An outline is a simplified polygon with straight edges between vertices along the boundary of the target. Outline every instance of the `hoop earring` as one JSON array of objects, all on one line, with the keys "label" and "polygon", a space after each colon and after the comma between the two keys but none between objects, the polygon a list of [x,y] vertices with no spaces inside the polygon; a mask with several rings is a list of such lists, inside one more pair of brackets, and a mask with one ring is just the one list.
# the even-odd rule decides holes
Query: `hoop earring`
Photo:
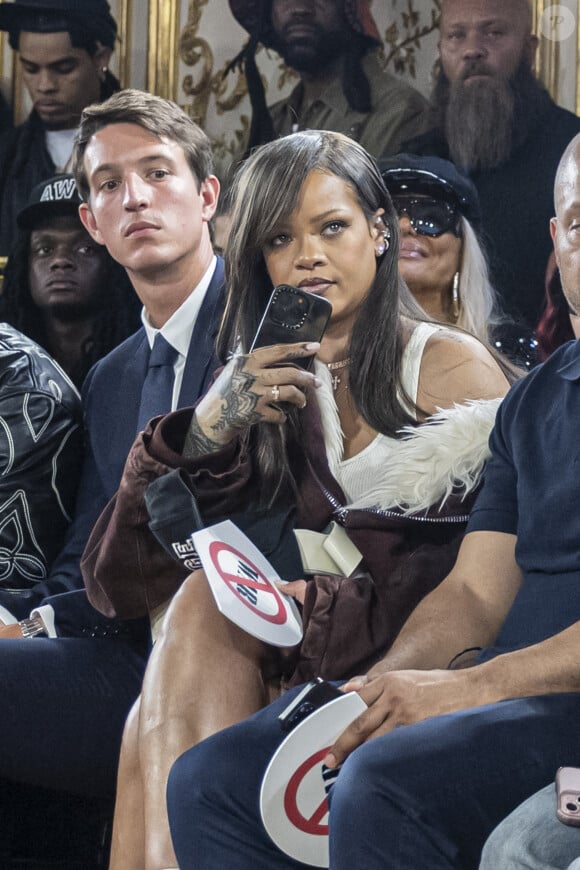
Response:
[{"label": "hoop earring", "polygon": [[459,291],[459,286],[460,274],[457,270],[453,277],[452,292],[452,315],[455,323],[459,319],[461,308],[461,303]]},{"label": "hoop earring", "polygon": [[102,83],[103,81],[104,83],[107,74],[108,72],[108,68],[106,65],[102,67],[101,68],[99,72],[99,77]]}]

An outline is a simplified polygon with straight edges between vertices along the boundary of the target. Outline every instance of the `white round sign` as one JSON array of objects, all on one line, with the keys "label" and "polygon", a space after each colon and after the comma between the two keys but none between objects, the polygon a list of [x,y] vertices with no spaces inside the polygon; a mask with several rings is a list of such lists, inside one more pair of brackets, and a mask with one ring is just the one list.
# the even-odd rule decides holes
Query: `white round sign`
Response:
[{"label": "white round sign", "polygon": [[322,761],[328,749],[344,729],[367,708],[357,692],[349,692],[325,705],[311,714],[294,729],[277,749],[264,775],[260,797],[261,814],[267,832],[281,850],[295,859],[316,867],[329,867],[328,836],[328,815],[327,794],[331,784],[339,774],[338,770],[324,768]]},{"label": "white round sign", "polygon": [[218,607],[223,614],[244,630],[267,643],[282,647],[290,647],[299,643],[302,638],[302,624],[300,615],[293,598],[281,594],[275,582],[284,583],[268,561],[247,537],[229,520],[193,533],[192,538]]}]

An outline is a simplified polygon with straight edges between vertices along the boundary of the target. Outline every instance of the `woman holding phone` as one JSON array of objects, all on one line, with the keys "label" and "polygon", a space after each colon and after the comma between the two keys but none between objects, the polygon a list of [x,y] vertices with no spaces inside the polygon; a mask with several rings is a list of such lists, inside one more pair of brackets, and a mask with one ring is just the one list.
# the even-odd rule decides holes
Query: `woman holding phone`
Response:
[{"label": "woman holding phone", "polygon": [[[86,551],[83,570],[92,602],[100,609],[127,619],[166,610],[145,678],[142,695],[128,720],[121,758],[111,868],[175,867],[166,814],[165,787],[171,763],[186,748],[263,707],[287,686],[319,675],[336,680],[364,672],[386,651],[415,604],[443,578],[453,562],[485,457],[487,437],[509,379],[486,348],[471,336],[424,320],[398,275],[398,221],[376,163],[355,141],[329,131],[297,133],[259,148],[240,169],[235,182],[232,227],[226,254],[228,301],[219,341],[224,367],[198,406],[154,421],[133,446],[119,493],[98,523]],[[294,574],[284,591],[300,601],[305,633],[300,647],[286,654],[246,634],[218,613],[202,570],[190,574],[161,548],[150,531],[144,503],[148,486],[176,468],[181,474],[169,478],[193,491],[206,525],[232,516],[258,515],[266,528],[289,516],[291,527],[324,533],[333,521],[344,528],[363,560],[350,576]],[[270,345],[249,351],[274,285],[287,284],[328,299],[333,310],[322,341]],[[288,362],[315,357],[312,371]],[[180,856],[180,867],[197,866],[193,858]]]}]

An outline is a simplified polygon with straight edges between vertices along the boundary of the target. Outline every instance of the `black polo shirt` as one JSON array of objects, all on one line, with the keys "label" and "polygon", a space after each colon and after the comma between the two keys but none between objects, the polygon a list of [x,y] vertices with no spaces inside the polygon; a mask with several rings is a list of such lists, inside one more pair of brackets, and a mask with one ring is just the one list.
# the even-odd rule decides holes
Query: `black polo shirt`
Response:
[{"label": "black polo shirt", "polygon": [[558,349],[547,362],[535,369],[513,387],[500,407],[490,440],[491,456],[486,467],[483,487],[472,512],[467,531],[496,531],[517,535],[516,559],[523,573],[523,583],[497,640],[497,646],[513,647],[537,642],[562,630],[580,618],[580,341],[572,341]]}]

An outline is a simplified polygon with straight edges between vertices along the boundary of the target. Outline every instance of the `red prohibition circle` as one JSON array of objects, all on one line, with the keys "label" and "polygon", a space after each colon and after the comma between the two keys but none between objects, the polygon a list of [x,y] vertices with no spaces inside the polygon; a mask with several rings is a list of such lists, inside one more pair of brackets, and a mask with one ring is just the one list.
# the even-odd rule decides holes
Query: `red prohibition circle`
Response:
[{"label": "red prohibition circle", "polygon": [[326,797],[308,818],[299,810],[297,800],[297,792],[305,776],[313,767],[321,762],[327,753],[329,746],[318,751],[303,762],[290,778],[284,794],[284,810],[290,822],[299,830],[305,833],[317,836],[328,836],[328,824],[321,824],[321,820],[328,814],[328,805]]},{"label": "red prohibition circle", "polygon": [[[275,624],[284,624],[287,619],[285,606],[276,588],[271,585],[260,570],[242,553],[230,545],[220,541],[212,541],[209,546],[209,554],[215,568],[221,578],[235,596],[247,607],[262,619]],[[238,585],[255,589],[273,596],[278,608],[277,612],[271,615],[263,613],[260,609],[256,607],[236,590]],[[233,554],[246,564],[262,581],[235,575],[223,570],[220,564],[220,555],[225,551]]]}]

